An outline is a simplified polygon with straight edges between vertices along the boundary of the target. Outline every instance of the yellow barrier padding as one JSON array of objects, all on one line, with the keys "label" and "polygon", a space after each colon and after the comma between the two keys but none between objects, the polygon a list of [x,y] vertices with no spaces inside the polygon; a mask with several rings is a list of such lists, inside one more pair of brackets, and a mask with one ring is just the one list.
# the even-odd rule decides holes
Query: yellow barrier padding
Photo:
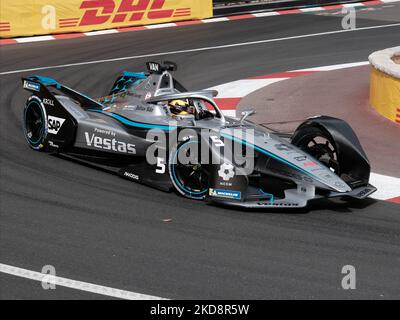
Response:
[{"label": "yellow barrier padding", "polygon": [[207,18],[213,16],[212,0],[28,0],[0,0],[0,38],[7,38],[21,36],[28,36],[48,34],[79,32],[152,24],[164,23],[176,21],[199,19]]},{"label": "yellow barrier padding", "polygon": [[372,67],[370,83],[370,102],[375,109],[379,113],[385,117],[395,122],[400,123],[400,79],[394,77],[386,74]]}]

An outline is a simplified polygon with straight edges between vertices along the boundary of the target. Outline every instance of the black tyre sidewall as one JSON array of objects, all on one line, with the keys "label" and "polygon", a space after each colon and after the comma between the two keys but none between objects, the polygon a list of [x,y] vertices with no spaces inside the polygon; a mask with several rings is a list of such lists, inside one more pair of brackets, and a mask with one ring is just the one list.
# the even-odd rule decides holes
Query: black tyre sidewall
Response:
[{"label": "black tyre sidewall", "polygon": [[174,167],[173,169],[174,163],[174,157],[177,156],[177,152],[178,154],[180,148],[189,143],[197,143],[194,141],[188,140],[181,143],[171,152],[168,165],[170,179],[174,187],[177,192],[185,197],[192,199],[198,200],[202,200],[206,197],[207,192],[206,192],[202,194],[197,194],[194,192],[189,192],[184,190],[184,187],[180,186],[179,183],[174,175]]},{"label": "black tyre sidewall", "polygon": [[[23,129],[25,138],[29,146],[33,149],[39,151],[44,151],[46,144],[45,142],[47,137],[48,132],[47,115],[46,110],[40,98],[36,96],[32,95],[34,96],[29,97],[25,105],[23,115]],[[26,126],[26,118],[27,112],[32,106],[32,104],[36,104],[39,108],[41,113],[42,121],[42,122],[44,126],[43,131],[40,137],[37,141],[32,141],[28,136],[28,134]]]},{"label": "black tyre sidewall", "polygon": [[300,144],[303,140],[313,136],[315,137],[317,136],[321,136],[327,139],[332,143],[334,143],[334,142],[331,136],[323,130],[317,127],[306,127],[308,128],[301,129],[294,134],[291,140],[292,144],[298,147],[301,147]]},{"label": "black tyre sidewall", "polygon": [[[339,154],[340,152],[335,141],[330,134],[323,129],[319,128],[320,127],[310,126],[312,127],[307,127],[299,130],[295,132],[291,140],[291,143],[302,150],[308,153],[308,150],[304,148],[304,144],[303,142],[304,140],[308,140],[312,137],[322,137],[328,140],[334,147],[337,154],[338,159],[340,159],[340,155]],[[339,161],[339,166],[341,169],[341,165]]]}]

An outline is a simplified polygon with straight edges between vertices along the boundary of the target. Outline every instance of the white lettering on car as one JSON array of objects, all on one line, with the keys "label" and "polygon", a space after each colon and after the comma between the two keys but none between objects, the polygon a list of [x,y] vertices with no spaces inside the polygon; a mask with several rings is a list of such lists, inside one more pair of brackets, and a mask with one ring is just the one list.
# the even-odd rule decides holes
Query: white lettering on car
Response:
[{"label": "white lettering on car", "polygon": [[85,137],[87,146],[92,146],[99,149],[107,150],[111,150],[116,152],[132,154],[136,154],[135,144],[126,143],[121,141],[119,141],[114,138],[113,139],[100,137],[93,134],[90,135],[88,132],[85,132]]}]

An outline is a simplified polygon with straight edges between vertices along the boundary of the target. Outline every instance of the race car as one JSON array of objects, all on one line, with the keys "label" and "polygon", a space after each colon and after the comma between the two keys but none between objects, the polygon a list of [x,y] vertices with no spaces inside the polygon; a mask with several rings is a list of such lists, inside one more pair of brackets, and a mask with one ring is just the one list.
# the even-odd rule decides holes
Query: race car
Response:
[{"label": "race car", "polygon": [[219,94],[215,90],[189,91],[171,75],[178,68],[174,62],[160,62],[148,62],[146,72],[134,72],[124,71],[116,80],[109,93],[101,98],[91,98],[68,87],[51,78],[37,75],[22,78],[22,87],[32,93],[25,105],[23,117],[23,129],[28,145],[34,150],[46,152],[81,161],[113,172],[125,178],[168,192],[175,191],[187,198],[205,200],[210,203],[248,208],[294,208],[305,207],[310,200],[338,197],[364,199],[377,190],[369,184],[370,166],[368,159],[355,133],[345,121],[327,116],[318,116],[305,120],[291,135],[277,132],[247,120],[255,112],[251,110],[244,111],[239,119],[223,115],[214,98]]}]

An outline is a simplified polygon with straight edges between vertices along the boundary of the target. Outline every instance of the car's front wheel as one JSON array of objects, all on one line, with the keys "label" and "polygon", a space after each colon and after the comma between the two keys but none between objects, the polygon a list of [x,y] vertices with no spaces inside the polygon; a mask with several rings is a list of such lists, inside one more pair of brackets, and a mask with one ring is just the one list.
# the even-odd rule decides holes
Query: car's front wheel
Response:
[{"label": "car's front wheel", "polygon": [[297,131],[292,138],[291,143],[298,147],[324,164],[332,171],[339,175],[341,174],[341,167],[339,161],[339,156],[337,147],[335,142],[329,133],[317,127],[311,126]]}]

